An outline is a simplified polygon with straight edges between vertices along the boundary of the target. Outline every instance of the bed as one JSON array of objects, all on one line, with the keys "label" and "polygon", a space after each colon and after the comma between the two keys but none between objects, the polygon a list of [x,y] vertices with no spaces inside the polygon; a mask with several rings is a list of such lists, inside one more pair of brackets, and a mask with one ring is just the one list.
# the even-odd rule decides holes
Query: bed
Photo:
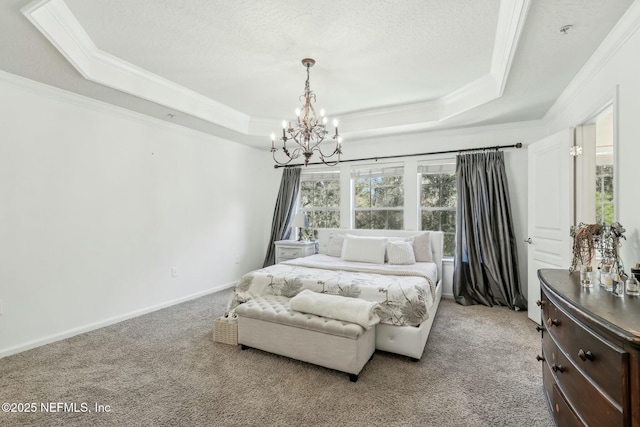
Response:
[{"label": "bed", "polygon": [[257,297],[270,296],[281,298],[292,298],[306,289],[319,293],[333,294],[379,302],[380,306],[378,313],[380,321],[375,328],[375,349],[400,354],[418,361],[421,357],[442,295],[442,232],[425,231],[318,229],[318,254],[292,260],[250,272],[243,276],[236,286],[229,306],[230,310],[245,302]]}]

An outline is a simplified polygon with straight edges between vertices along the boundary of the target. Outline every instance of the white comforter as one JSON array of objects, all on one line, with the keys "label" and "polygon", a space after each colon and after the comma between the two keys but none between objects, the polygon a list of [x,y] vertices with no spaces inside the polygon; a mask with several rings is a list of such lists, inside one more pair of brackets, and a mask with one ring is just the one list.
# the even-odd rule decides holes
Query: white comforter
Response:
[{"label": "white comforter", "polygon": [[291,298],[304,289],[308,289],[315,292],[333,294],[363,299],[380,303],[379,315],[381,323],[408,326],[416,326],[428,318],[428,309],[434,304],[437,267],[432,263],[418,263],[410,265],[389,265],[348,262],[335,257],[320,254],[281,263],[245,274],[236,286],[229,310],[256,296],[277,295]]}]

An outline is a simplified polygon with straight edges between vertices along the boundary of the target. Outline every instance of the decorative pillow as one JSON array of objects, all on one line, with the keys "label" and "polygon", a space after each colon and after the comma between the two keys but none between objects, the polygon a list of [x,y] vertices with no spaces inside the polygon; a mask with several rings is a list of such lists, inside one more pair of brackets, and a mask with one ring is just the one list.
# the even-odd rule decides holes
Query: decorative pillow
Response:
[{"label": "decorative pillow", "polygon": [[379,237],[367,237],[347,235],[344,240],[342,251],[341,258],[347,261],[365,262],[370,263],[384,264],[385,260],[385,256],[387,239]]},{"label": "decorative pillow", "polygon": [[[398,241],[407,242],[413,245],[413,243],[414,237],[410,236],[412,237],[389,237],[387,238],[387,242]],[[389,261],[388,257],[388,253],[385,253],[385,262],[387,262]]]},{"label": "decorative pillow", "polygon": [[388,264],[402,265],[415,264],[416,261],[414,253],[413,246],[410,242],[397,240],[388,242],[386,248],[388,259]]},{"label": "decorative pillow", "polygon": [[346,235],[340,234],[330,234],[329,238],[327,250],[327,255],[337,257],[341,257],[342,253],[343,243]]},{"label": "decorative pillow", "polygon": [[433,262],[432,251],[430,243],[429,232],[423,232],[418,234],[413,237],[413,248],[416,262]]}]

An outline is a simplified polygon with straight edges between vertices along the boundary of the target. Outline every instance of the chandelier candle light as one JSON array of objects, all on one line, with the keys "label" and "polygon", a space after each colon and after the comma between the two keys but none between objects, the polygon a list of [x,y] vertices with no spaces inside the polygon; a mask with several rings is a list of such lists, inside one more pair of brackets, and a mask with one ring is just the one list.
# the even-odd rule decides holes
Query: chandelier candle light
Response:
[{"label": "chandelier candle light", "polygon": [[[305,93],[299,97],[303,102],[302,109],[296,109],[297,118],[293,125],[284,119],[282,123],[283,130],[281,140],[283,141],[282,150],[289,160],[281,162],[276,159],[275,133],[271,135],[271,152],[276,163],[275,167],[288,165],[294,159],[304,156],[304,165],[307,166],[314,152],[318,152],[321,161],[328,166],[334,166],[339,163],[342,152],[342,138],[338,132],[338,122],[334,119],[333,124],[335,128],[335,133],[332,137],[336,143],[334,151],[329,155],[323,153],[320,146],[328,132],[326,128],[327,118],[322,108],[319,119],[313,105],[316,101],[316,95],[310,90],[309,79],[309,70],[315,63],[315,59],[305,58],[301,62],[307,68],[307,78],[305,84]],[[287,143],[290,139],[295,143],[295,147],[291,152],[287,147]],[[331,160],[336,155],[336,159]]]}]

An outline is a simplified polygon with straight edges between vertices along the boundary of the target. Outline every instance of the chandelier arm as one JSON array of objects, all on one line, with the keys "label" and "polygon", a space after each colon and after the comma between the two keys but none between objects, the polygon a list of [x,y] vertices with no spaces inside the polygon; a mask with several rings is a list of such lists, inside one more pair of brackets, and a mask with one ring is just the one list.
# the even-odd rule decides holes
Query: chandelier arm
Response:
[{"label": "chandelier arm", "polygon": [[294,149],[292,153],[286,152],[285,153],[289,160],[282,162],[276,159],[276,155],[277,149],[273,149],[271,150],[273,154],[273,159],[277,164],[282,165],[287,165],[293,160],[297,159],[301,157],[305,150],[301,147]]},{"label": "chandelier arm", "polygon": [[340,161],[340,159],[341,151],[337,150],[329,156],[328,155],[329,158],[334,156],[336,153],[337,151],[338,155],[338,156],[336,160],[327,162],[325,159],[325,155],[324,157],[321,151],[320,154],[320,160],[325,164],[329,166],[333,166],[337,165]]},{"label": "chandelier arm", "polygon": [[272,156],[275,163],[282,166],[288,165],[290,162],[294,160],[294,158],[290,157],[289,156],[289,160],[284,162],[279,161],[276,157],[276,154],[274,154],[278,151],[274,149],[273,151],[272,149]]},{"label": "chandelier arm", "polygon": [[314,147],[314,150],[312,151],[317,151],[320,155],[321,158],[330,158],[337,154],[339,155],[342,154],[341,150],[337,145],[333,152],[329,155],[324,154],[320,147]]}]

